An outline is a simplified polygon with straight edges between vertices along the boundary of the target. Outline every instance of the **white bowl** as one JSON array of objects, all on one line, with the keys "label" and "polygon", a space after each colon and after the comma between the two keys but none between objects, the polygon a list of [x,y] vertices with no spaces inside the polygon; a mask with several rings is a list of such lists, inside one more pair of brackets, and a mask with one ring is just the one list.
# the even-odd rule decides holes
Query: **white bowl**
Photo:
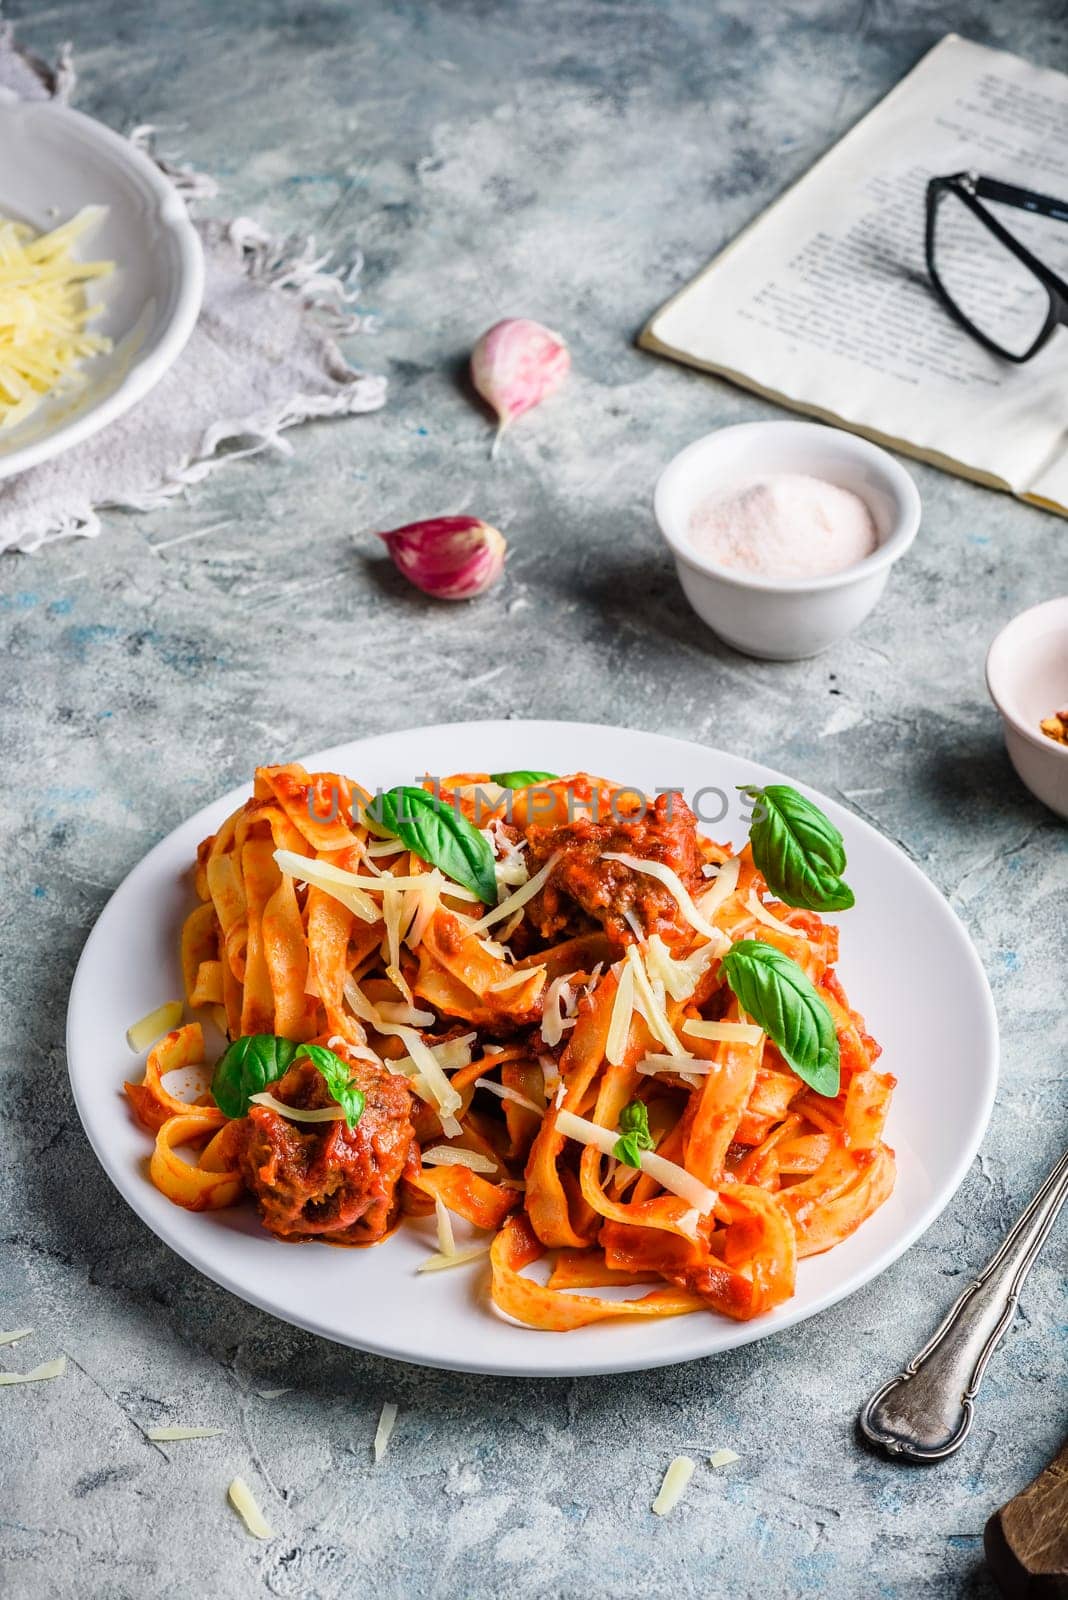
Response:
[{"label": "white bowl", "polygon": [[165,373],[181,351],[197,320],[203,291],[204,265],[199,240],[180,195],[149,159],[104,125],[59,104],[18,100],[9,90],[0,89],[0,214],[26,223],[48,232],[87,205],[107,206],[107,216],[78,242],[78,252],[91,259],[112,258],[117,264],[111,277],[87,286],[87,299],[104,301],[105,309],[91,326],[114,340],[114,350],[86,364],[87,386],[75,395],[46,400],[22,425],[0,435],[0,480],[18,473],[89,437],[141,399]]},{"label": "white bowl", "polygon": [[[920,524],[920,497],[911,475],[885,450],[855,435],[811,422],[777,421],[730,426],[704,436],[679,453],[661,473],[654,495],[654,511],[660,530],[673,554],[684,594],[701,619],[736,650],[766,659],[789,660],[813,656],[842,639],[864,620],[883,592],[891,567],[911,545]],[[842,571],[818,578],[776,579],[721,566],[697,551],[689,542],[689,520],[696,505],[712,493],[730,492],[770,473],[805,473],[852,491],[865,501],[877,528],[879,546],[868,558]]]},{"label": "white bowl", "polygon": [[1060,817],[1068,818],[1068,746],[1060,745],[1041,732],[1040,721],[1068,706],[1068,596],[1060,596],[1030,608],[1016,616],[995,638],[986,657],[986,676],[989,693],[1001,717],[1007,750],[1016,772],[1033,794]]}]

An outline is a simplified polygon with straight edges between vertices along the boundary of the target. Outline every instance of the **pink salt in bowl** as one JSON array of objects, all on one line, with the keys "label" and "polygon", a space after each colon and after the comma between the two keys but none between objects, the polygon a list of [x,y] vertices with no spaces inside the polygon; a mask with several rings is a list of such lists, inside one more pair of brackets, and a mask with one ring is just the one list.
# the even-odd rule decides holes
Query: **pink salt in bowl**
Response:
[{"label": "pink salt in bowl", "polygon": [[[882,595],[893,564],[905,554],[916,536],[921,514],[920,496],[911,475],[886,450],[858,436],[820,424],[779,420],[731,426],[703,436],[674,457],[661,474],[654,493],[654,513],[661,532],[674,557],[681,586],[693,610],[719,636],[742,653],[770,660],[793,660],[813,656],[840,641],[864,621]],[[874,524],[876,543],[873,552],[848,567],[816,577],[776,577],[713,561],[691,543],[690,522],[695,510],[711,495],[726,495],[776,474],[801,474],[852,492],[865,503]]]}]

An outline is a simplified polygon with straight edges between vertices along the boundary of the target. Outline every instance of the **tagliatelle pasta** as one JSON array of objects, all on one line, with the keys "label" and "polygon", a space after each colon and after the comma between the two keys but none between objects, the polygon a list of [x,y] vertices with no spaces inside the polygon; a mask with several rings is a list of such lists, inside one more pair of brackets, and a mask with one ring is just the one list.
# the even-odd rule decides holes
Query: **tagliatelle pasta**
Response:
[{"label": "tagliatelle pasta", "polygon": [[[382,1241],[404,1217],[438,1217],[440,1250],[423,1267],[489,1271],[493,1303],[502,1315],[554,1332],[625,1317],[656,1318],[706,1310],[742,1320],[762,1315],[793,1294],[798,1259],[833,1247],[885,1201],[894,1183],[894,1157],[881,1138],[894,1080],[874,1068],[879,1051],[834,975],[839,932],[813,911],[774,900],[748,846],[737,853],[701,837],[681,795],[655,798],[583,773],[509,791],[483,773],[431,781],[410,818],[394,803],[392,836],[367,792],[347,777],[289,766],[259,769],[252,798],[199,847],[194,876],[199,902],[182,931],[186,1003],[219,1023],[232,1044],[215,1068],[212,1090],[191,1103],[167,1078],[204,1060],[201,1024],[178,1026],[150,1050],[142,1082],[126,1084],[133,1114],[155,1136],[150,1178],[174,1202],[196,1211],[251,1201],[277,1238],[365,1245]],[[766,1016],[743,1010],[740,992],[751,1006],[787,974]],[[457,1248],[451,1218],[483,1231]]]}]

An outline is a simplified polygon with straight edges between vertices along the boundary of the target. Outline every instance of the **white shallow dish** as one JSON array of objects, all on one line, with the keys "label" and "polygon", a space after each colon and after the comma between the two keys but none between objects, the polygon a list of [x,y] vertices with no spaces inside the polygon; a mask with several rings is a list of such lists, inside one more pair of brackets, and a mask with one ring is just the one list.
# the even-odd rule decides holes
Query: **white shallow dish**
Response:
[{"label": "white shallow dish", "polygon": [[[920,497],[912,477],[900,463],[879,446],[859,436],[821,424],[788,420],[732,425],[703,436],[675,456],[659,476],[654,495],[654,511],[661,533],[674,557],[681,587],[698,617],[737,650],[766,660],[795,660],[818,654],[848,635],[869,615],[884,591],[892,565],[904,555],[916,537],[921,515]],[[691,545],[688,526],[693,511],[706,497],[726,495],[770,474],[800,474],[822,479],[857,495],[867,505],[878,535],[878,547],[863,561],[823,577],[780,579],[720,565]]]},{"label": "white shallow dish", "polygon": [[[81,1120],[105,1171],[148,1226],[190,1264],[253,1305],[335,1341],[406,1361],[448,1369],[537,1377],[640,1370],[710,1355],[778,1332],[842,1300],[892,1263],[937,1217],[967,1172],[989,1120],[997,1079],[997,1021],[983,969],[963,928],[939,893],[897,848],[841,806],[813,794],[844,833],[858,906],[844,916],[840,971],[851,1000],[885,1048],[880,1066],[899,1078],[886,1134],[900,1165],[895,1194],[857,1233],[829,1253],[801,1262],[795,1298],[769,1315],[744,1324],[702,1313],[655,1322],[616,1323],[556,1334],[518,1327],[498,1316],[487,1301],[485,1263],[418,1277],[415,1270],[431,1248],[432,1223],[402,1224],[390,1240],[374,1249],[349,1251],[275,1241],[263,1231],[250,1207],[196,1214],[174,1207],[146,1178],[149,1137],[130,1116],[121,1082],[138,1071],[123,1039],[127,1026],[182,990],[176,944],[182,918],[195,902],[188,873],[196,848],[251,791],[238,788],[184,823],[150,852],[110,899],[86,945],[71,990],[67,1035],[69,1072]],[[346,772],[372,788],[460,770],[589,770],[650,789],[660,785],[706,792],[700,806],[707,817],[720,810],[714,789],[729,797],[730,815],[705,831],[741,845],[747,833],[738,811],[736,784],[784,781],[782,775],[751,761],[659,735],[586,724],[506,721],[458,724],[355,741],[307,759],[308,768]]]},{"label": "white shallow dish", "polygon": [[48,232],[89,204],[107,206],[107,216],[79,240],[75,250],[84,259],[113,259],[117,267],[107,279],[87,285],[87,299],[104,302],[105,310],[92,322],[92,331],[110,335],[115,349],[86,364],[87,385],[75,395],[46,400],[22,425],[0,435],[0,479],[19,473],[88,438],[137,403],[164,375],[184,346],[198,317],[203,291],[204,266],[199,240],[179,193],[146,156],[105,126],[67,107],[49,102],[24,102],[0,88],[0,214]]},{"label": "white shallow dish", "polygon": [[1068,819],[1068,748],[1050,739],[1040,730],[1040,721],[1068,706],[1068,596],[1059,596],[1018,614],[995,638],[987,655],[986,674],[989,693],[1001,716],[1007,752],[1020,779],[1036,797],[1062,818]]}]

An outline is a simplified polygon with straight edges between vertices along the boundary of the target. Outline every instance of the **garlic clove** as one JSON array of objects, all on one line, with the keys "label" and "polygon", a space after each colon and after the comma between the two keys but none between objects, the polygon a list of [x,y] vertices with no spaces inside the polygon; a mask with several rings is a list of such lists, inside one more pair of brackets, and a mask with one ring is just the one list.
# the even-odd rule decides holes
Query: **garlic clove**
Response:
[{"label": "garlic clove", "polygon": [[477,391],[499,417],[498,440],[503,429],[517,417],[541,403],[560,387],[570,368],[570,354],[561,337],[532,319],[504,319],[489,329],[476,343],[470,359],[471,379]]},{"label": "garlic clove", "polygon": [[475,597],[491,587],[502,575],[507,542],[496,528],[470,516],[447,516],[412,523],[388,532],[379,533],[399,571],[420,590],[438,599],[459,600]]}]

